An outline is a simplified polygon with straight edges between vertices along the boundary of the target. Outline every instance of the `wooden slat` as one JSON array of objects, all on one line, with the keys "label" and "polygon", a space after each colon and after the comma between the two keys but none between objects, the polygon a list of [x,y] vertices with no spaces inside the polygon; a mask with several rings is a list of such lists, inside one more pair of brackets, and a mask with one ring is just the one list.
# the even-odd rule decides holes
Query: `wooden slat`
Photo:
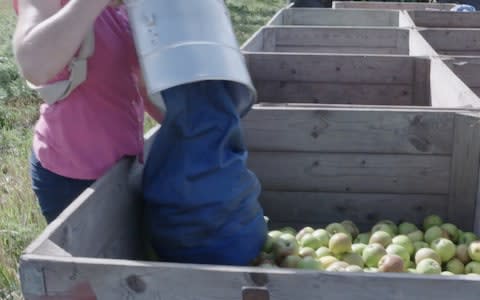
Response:
[{"label": "wooden slat", "polygon": [[413,90],[412,101],[414,105],[423,106],[431,106],[430,87],[430,61],[422,60],[416,60],[415,63],[415,67],[412,73],[413,80],[412,81]]},{"label": "wooden slat", "polygon": [[448,66],[465,84],[471,88],[480,88],[480,57],[454,57],[456,58],[445,59],[443,60]]},{"label": "wooden slat", "polygon": [[348,154],[277,152],[250,152],[248,165],[260,180],[264,189],[282,191],[329,192],[391,193],[409,194],[413,193],[430,194],[443,194],[448,192],[450,157],[445,156],[367,154],[352,153]]},{"label": "wooden slat", "polygon": [[455,121],[454,146],[452,160],[452,168],[450,182],[450,193],[448,214],[450,222],[455,224],[464,230],[473,230],[475,212],[475,208],[477,200],[477,194],[479,190],[478,182],[479,178],[480,156],[480,115],[476,115],[456,114]]},{"label": "wooden slat", "polygon": [[408,84],[412,84],[412,74],[416,60],[426,60],[422,58],[406,57],[366,56],[336,55],[327,55],[299,53],[297,54],[273,53],[247,53],[248,67],[253,80],[305,81],[337,83],[357,83]]},{"label": "wooden slat", "polygon": [[[264,43],[270,43],[274,44],[274,52],[281,52],[337,53],[381,54],[408,54],[408,30],[388,28],[360,28],[350,27],[346,28],[324,27],[286,26],[273,26],[271,27],[265,27]],[[274,37],[275,42],[266,41],[267,36]],[[264,49],[264,51],[273,51],[270,49]]]},{"label": "wooden slat", "polygon": [[449,3],[419,3],[397,2],[392,2],[370,1],[332,1],[332,8],[346,8],[369,9],[381,9],[404,10],[435,10],[448,11],[455,6],[455,4]]},{"label": "wooden slat", "polygon": [[425,215],[436,214],[443,218],[447,218],[448,195],[394,194],[324,193],[264,191],[261,195],[260,200],[265,214],[269,217],[272,224],[278,224],[269,226],[270,230],[281,223],[288,223],[298,228],[300,224],[312,224],[309,226],[324,227],[330,223],[346,220],[351,220],[363,230],[370,230],[375,223],[384,219],[389,219],[398,223],[405,220],[421,225]]},{"label": "wooden slat", "polygon": [[456,56],[463,55],[480,55],[480,29],[426,29],[419,31],[439,54],[452,55]]},{"label": "wooden slat", "polygon": [[[383,84],[354,83],[304,82],[293,81],[289,82],[279,81],[265,81],[255,81],[254,84],[258,94],[258,102],[287,103],[313,103],[332,104],[395,105],[427,105],[424,103],[414,103],[413,98],[413,87],[409,84],[393,84],[389,85]],[[416,85],[426,81],[419,79]],[[420,99],[424,101],[430,99]]]},{"label": "wooden slat", "polygon": [[[477,300],[480,282],[479,277],[419,275],[408,274],[327,272],[286,269],[268,269],[237,267],[205,266],[103,260],[81,259],[60,259],[49,261],[31,255],[28,261],[22,261],[23,268],[43,269],[46,285],[46,291],[49,296],[65,295],[67,299],[74,299],[72,291],[81,287],[83,292],[102,300],[121,299],[149,300],[154,299],[215,300],[240,300],[244,287],[257,286],[264,286],[268,289],[271,299],[282,300],[303,299],[307,300],[320,299],[338,300],[351,299],[353,294],[357,300],[385,299],[396,300],[414,299],[425,300],[448,300],[461,298],[463,300]],[[27,300],[44,294],[39,293],[27,295]]]},{"label": "wooden slat", "polygon": [[462,12],[438,11],[417,11],[408,12],[414,22],[416,26],[420,27],[449,28],[476,28],[480,27],[480,12],[473,12],[466,14]]},{"label": "wooden slat", "polygon": [[241,48],[242,51],[250,51],[254,52],[257,51],[261,51],[264,47],[264,33],[265,32],[260,29],[252,35],[247,41],[245,41]]},{"label": "wooden slat", "polygon": [[397,27],[399,23],[399,12],[384,10],[361,10],[349,9],[335,10],[328,8],[291,8],[283,12],[284,17],[283,22],[276,22],[276,25],[297,25],[320,26],[359,26],[392,27]]},{"label": "wooden slat", "polygon": [[250,151],[308,151],[342,153],[362,152],[367,153],[436,154],[450,155],[452,151],[453,124],[454,114],[449,112],[418,111],[360,110],[350,110],[311,108],[286,109],[271,107],[255,107],[243,120],[243,125],[247,145]]}]

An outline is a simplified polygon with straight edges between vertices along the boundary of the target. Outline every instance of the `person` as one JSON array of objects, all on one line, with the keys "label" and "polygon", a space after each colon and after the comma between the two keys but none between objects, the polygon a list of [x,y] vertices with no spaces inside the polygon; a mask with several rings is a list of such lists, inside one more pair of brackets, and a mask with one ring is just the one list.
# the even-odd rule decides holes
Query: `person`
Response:
[{"label": "person", "polygon": [[94,48],[86,61],[86,76],[75,88],[70,90],[58,101],[45,101],[41,104],[39,118],[34,127],[30,168],[32,187],[41,208],[42,213],[48,223],[52,222],[73,200],[124,156],[142,157],[144,112],[146,111],[158,122],[162,122],[163,114],[149,102],[143,85],[138,61],[125,7],[120,1],[102,0],[52,0],[46,1],[24,0],[13,0],[18,17],[13,39],[13,49],[20,73],[32,87],[48,87],[58,83],[67,82],[73,72],[70,64],[82,49],[88,35],[92,32]]}]

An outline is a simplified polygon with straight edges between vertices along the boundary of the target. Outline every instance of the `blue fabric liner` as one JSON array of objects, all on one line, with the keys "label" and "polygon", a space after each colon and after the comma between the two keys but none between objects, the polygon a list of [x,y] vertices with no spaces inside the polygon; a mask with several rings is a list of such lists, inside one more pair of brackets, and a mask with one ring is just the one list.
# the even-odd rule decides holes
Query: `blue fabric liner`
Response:
[{"label": "blue fabric liner", "polygon": [[145,205],[146,224],[152,247],[161,261],[189,263],[237,265],[247,265],[258,255],[267,235],[267,228],[258,199],[261,190],[261,186],[257,178],[246,166],[247,152],[240,124],[240,118],[234,104],[239,102],[234,96],[230,83],[223,81],[203,81],[175,87],[162,93],[167,109],[166,118],[154,140],[143,174],[143,190]]}]

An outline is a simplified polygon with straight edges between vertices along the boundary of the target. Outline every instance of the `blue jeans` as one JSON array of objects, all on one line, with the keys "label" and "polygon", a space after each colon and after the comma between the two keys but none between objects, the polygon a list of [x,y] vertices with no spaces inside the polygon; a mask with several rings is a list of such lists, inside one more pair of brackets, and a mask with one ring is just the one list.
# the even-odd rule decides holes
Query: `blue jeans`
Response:
[{"label": "blue jeans", "polygon": [[87,188],[96,180],[81,180],[64,177],[54,173],[44,168],[32,151],[30,158],[30,172],[32,183],[32,188],[39,202],[42,213],[48,223],[52,222],[64,209],[68,206]]}]

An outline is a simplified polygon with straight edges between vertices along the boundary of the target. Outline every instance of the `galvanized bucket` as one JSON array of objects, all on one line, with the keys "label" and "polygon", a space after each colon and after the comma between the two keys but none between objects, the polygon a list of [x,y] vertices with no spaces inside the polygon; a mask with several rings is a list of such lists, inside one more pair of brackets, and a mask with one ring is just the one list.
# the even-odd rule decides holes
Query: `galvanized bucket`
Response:
[{"label": "galvanized bucket", "polygon": [[245,61],[235,36],[228,11],[223,0],[125,0],[136,46],[148,93],[152,101],[157,107],[164,109],[161,92],[172,87],[193,82],[209,80],[223,80],[232,82],[234,96],[237,102],[238,111],[242,116],[252,106],[256,99],[256,93],[246,66]]}]

